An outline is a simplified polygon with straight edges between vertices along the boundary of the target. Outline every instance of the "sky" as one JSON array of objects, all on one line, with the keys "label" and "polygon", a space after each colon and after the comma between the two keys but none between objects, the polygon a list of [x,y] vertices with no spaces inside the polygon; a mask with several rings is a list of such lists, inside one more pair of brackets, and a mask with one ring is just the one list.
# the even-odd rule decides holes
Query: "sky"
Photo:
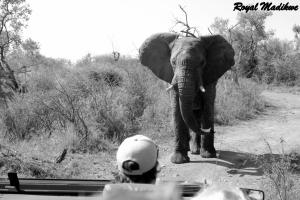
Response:
[{"label": "sky", "polygon": [[[146,38],[155,33],[160,32],[168,32],[173,26],[176,18],[184,21],[184,15],[178,6],[180,4],[188,12],[189,24],[197,27],[200,31],[201,35],[209,34],[208,28],[213,22],[215,17],[219,17],[230,20],[230,24],[235,24],[238,11],[233,11],[235,2],[241,2],[246,5],[250,2],[255,3],[263,1],[235,0],[126,0],[26,0],[32,10],[28,26],[23,32],[23,38],[31,38],[40,44],[41,53],[46,56],[56,58],[64,58],[74,61],[78,60],[89,53],[93,55],[109,54],[114,50],[119,52],[123,55],[128,55],[133,56],[137,55],[139,47]],[[275,11],[272,16],[267,19],[266,24],[267,31],[271,29],[275,31],[275,36],[284,39],[291,40],[294,36],[292,29],[294,24],[300,24],[300,0],[288,0],[289,4],[299,6],[298,11]],[[267,1],[265,2],[271,2],[277,5],[288,2],[279,0]]]}]

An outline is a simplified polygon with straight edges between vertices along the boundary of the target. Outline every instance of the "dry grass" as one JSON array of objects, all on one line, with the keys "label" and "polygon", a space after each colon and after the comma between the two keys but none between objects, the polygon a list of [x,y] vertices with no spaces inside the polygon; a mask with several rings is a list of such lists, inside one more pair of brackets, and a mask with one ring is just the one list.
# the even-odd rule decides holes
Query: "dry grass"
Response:
[{"label": "dry grass", "polygon": [[[116,145],[109,144],[109,149],[106,143],[106,150],[102,149],[101,152],[93,153],[78,151],[79,147],[74,144],[77,136],[73,133],[53,133],[52,138],[44,137],[33,138],[29,141],[21,141],[14,143],[7,143],[7,141],[2,141],[0,144],[0,177],[6,177],[8,171],[14,171],[18,173],[20,177],[52,178],[90,178],[111,179],[112,177],[111,173],[114,169],[116,164],[114,164]],[[68,150],[65,159],[60,163],[56,163],[57,158],[66,147]],[[95,149],[95,147],[89,147]],[[101,147],[104,148],[105,145]]]},{"label": "dry grass", "polygon": [[238,120],[245,120],[253,118],[256,114],[262,111],[265,107],[265,103],[260,95],[263,89],[263,87],[252,81],[247,79],[239,79],[239,85],[235,84],[233,81],[223,78],[219,80],[217,87],[216,107],[215,120],[217,124],[226,125],[230,125],[234,124]]},{"label": "dry grass", "polygon": [[279,200],[293,200],[298,198],[300,193],[297,179],[297,175],[300,171],[299,172],[300,162],[300,154],[294,151],[289,153],[284,152],[283,142],[285,141],[281,141],[282,148],[280,154],[274,154],[269,143],[266,141],[266,146],[268,147],[269,153],[262,155],[260,155],[255,158],[257,163],[260,165],[265,177],[267,178],[263,182],[263,188],[267,197],[266,199]]}]

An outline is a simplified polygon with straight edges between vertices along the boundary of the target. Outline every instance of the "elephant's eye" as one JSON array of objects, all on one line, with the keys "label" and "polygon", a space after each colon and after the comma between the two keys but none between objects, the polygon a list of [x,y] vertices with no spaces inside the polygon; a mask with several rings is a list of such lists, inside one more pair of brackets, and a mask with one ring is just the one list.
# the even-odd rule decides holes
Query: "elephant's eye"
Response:
[{"label": "elephant's eye", "polygon": [[205,60],[201,60],[200,62],[200,66],[204,66],[206,64]]},{"label": "elephant's eye", "polygon": [[174,58],[172,59],[171,60],[171,64],[174,65],[176,64],[176,62]]}]

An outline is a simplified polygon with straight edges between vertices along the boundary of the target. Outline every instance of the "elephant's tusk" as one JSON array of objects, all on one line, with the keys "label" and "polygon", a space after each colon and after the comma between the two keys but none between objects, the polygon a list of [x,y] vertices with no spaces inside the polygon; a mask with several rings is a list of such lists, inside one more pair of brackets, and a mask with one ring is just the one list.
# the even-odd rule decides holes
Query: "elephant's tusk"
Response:
[{"label": "elephant's tusk", "polygon": [[200,128],[202,132],[206,133],[210,133],[211,129],[211,128],[206,129]]},{"label": "elephant's tusk", "polygon": [[205,89],[201,84],[200,88],[201,92],[203,92],[204,94],[205,90]]},{"label": "elephant's tusk", "polygon": [[174,86],[174,84],[169,84],[169,88],[168,86],[166,90],[167,92],[170,91]]}]

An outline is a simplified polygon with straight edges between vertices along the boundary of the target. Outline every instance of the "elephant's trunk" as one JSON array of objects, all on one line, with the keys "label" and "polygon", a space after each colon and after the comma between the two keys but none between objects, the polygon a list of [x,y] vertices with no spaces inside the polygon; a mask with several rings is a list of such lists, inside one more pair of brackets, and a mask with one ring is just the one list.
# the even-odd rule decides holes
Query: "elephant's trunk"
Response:
[{"label": "elephant's trunk", "polygon": [[196,76],[193,69],[190,69],[186,67],[182,67],[182,69],[178,70],[176,74],[177,84],[178,84],[179,100],[180,111],[184,121],[189,128],[193,131],[197,133],[199,133],[200,129],[200,126],[197,121],[194,115],[193,110],[193,103],[195,96],[197,84],[196,85],[195,76]]}]

